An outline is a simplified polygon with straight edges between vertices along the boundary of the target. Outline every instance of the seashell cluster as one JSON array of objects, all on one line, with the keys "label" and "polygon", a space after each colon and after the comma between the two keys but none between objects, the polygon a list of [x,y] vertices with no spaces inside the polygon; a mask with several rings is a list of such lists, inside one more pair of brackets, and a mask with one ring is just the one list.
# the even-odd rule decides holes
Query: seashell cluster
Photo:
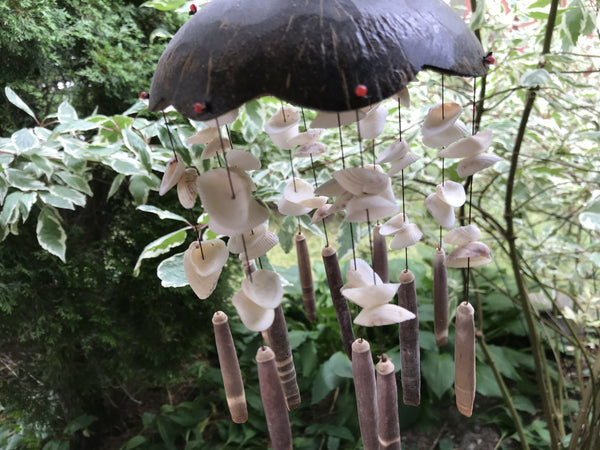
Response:
[{"label": "seashell cluster", "polygon": [[303,132],[299,132],[300,114],[296,108],[284,106],[267,121],[265,125],[265,130],[275,145],[279,148],[289,150],[296,149],[293,156],[298,157],[305,157],[316,156],[324,153],[326,149],[322,143],[317,142],[324,129],[314,127]]},{"label": "seashell cluster", "polygon": [[428,210],[441,227],[449,229],[455,226],[455,215],[454,208],[462,206],[466,201],[466,194],[463,186],[459,183],[452,181],[446,181],[436,186],[436,192],[429,195],[425,200],[425,205]]},{"label": "seashell cluster", "polygon": [[435,105],[429,110],[421,129],[423,136],[423,144],[431,148],[445,147],[466,135],[467,131],[466,126],[459,118],[463,110],[459,104],[451,102]]},{"label": "seashell cluster", "polygon": [[401,213],[393,217],[383,224],[379,230],[379,234],[386,236],[394,235],[394,236],[390,244],[390,249],[395,250],[407,248],[414,245],[422,238],[423,234],[416,224],[410,223],[406,214]]},{"label": "seashell cluster", "polygon": [[492,130],[481,131],[471,136],[465,137],[453,143],[446,148],[437,153],[440,158],[454,158],[461,159],[458,165],[457,170],[458,175],[462,178],[470,176],[492,165],[502,159],[496,155],[485,153],[491,144],[492,138]]},{"label": "seashell cluster", "polygon": [[282,197],[278,200],[278,209],[281,214],[291,216],[297,216],[305,214],[316,208],[320,208],[327,202],[327,197],[323,196],[315,196],[314,187],[304,180],[298,178],[294,178],[289,181],[284,189]]},{"label": "seashell cluster", "polygon": [[345,298],[363,308],[354,321],[357,325],[366,326],[379,326],[397,323],[416,318],[414,314],[403,308],[388,302],[396,296],[400,283],[383,283],[378,274],[362,259],[357,258],[350,261],[346,276],[347,282],[340,291]]},{"label": "seashell cluster", "polygon": [[488,246],[478,240],[482,233],[476,225],[470,224],[470,225],[459,227],[448,232],[444,238],[444,241],[449,244],[459,246],[446,257],[446,267],[461,268],[474,267],[490,263],[492,261],[491,252]]},{"label": "seashell cluster", "polygon": [[241,289],[234,294],[232,302],[238,313],[243,324],[252,331],[261,332],[269,328],[273,322],[275,315],[275,310],[281,303],[283,296],[283,290],[280,278],[275,272],[264,270],[257,270],[243,280]]}]

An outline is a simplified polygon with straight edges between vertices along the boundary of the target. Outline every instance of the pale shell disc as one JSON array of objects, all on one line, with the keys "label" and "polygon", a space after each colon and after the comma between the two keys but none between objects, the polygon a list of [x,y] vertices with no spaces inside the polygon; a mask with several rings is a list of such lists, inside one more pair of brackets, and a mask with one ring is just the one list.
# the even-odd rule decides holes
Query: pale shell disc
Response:
[{"label": "pale shell disc", "polygon": [[207,144],[201,154],[201,160],[209,159],[225,152],[231,149],[231,143],[228,138],[222,137],[216,137]]},{"label": "pale shell disc", "polygon": [[327,197],[323,196],[316,196],[309,198],[299,201],[302,206],[308,207],[312,209],[316,209],[322,207],[327,201]]},{"label": "pale shell disc", "polygon": [[210,120],[202,122],[208,126],[217,128],[221,126],[230,124],[234,122],[238,116],[239,111],[237,108],[227,112],[222,115]]},{"label": "pale shell disc", "polygon": [[189,284],[197,296],[201,299],[207,298],[215,290],[221,271],[221,269],[215,271],[206,276],[201,275],[198,271],[196,266],[193,261],[193,253],[195,250],[192,246],[197,243],[193,242],[184,254],[184,273]]},{"label": "pale shell disc", "polygon": [[392,217],[387,221],[380,226],[379,232],[381,235],[386,236],[392,235],[405,229],[409,222],[408,218],[406,214],[401,213]]},{"label": "pale shell disc", "polygon": [[395,202],[378,195],[373,195],[371,196],[354,197],[346,204],[346,215],[344,220],[347,222],[356,223],[379,220],[392,216],[398,212],[400,208]]},{"label": "pale shell disc", "polygon": [[161,196],[168,192],[171,188],[177,184],[186,169],[184,162],[180,159],[173,157],[167,164],[161,182],[159,189],[159,195]]},{"label": "pale shell disc", "polygon": [[469,158],[466,158],[460,161],[457,168],[457,172],[460,177],[463,178],[470,176],[478,172],[491,166],[502,159],[498,156],[493,154],[483,153]]},{"label": "pale shell disc", "polygon": [[348,202],[354,197],[351,193],[344,191],[344,193],[338,197],[330,207],[327,213],[328,216],[338,213],[346,209]]},{"label": "pale shell disc", "polygon": [[332,205],[330,204],[325,204],[319,208],[314,212],[311,220],[311,224],[315,224],[322,221],[327,217],[330,216],[329,211]]},{"label": "pale shell disc", "polygon": [[409,150],[409,146],[405,139],[400,138],[395,141],[384,149],[381,153],[376,159],[376,163],[379,164],[397,161],[402,158],[407,154]]},{"label": "pale shell disc", "polygon": [[279,240],[276,234],[270,231],[266,231],[262,236],[262,237],[255,242],[250,246],[247,246],[247,253],[242,253],[241,255],[243,259],[255,259],[260,257],[264,255],[278,244]]},{"label": "pale shell disc", "polygon": [[291,216],[297,216],[309,213],[313,209],[302,205],[297,203],[293,203],[289,201],[282,196],[278,201],[277,205],[279,211],[282,215]]},{"label": "pale shell disc", "polygon": [[384,129],[388,112],[387,108],[380,105],[368,112],[366,116],[358,122],[358,126],[361,138],[366,139],[374,139],[381,134]]},{"label": "pale shell disc", "polygon": [[406,228],[396,234],[390,243],[389,247],[393,250],[404,249],[414,245],[422,238],[423,234],[420,230],[416,224],[408,224]]},{"label": "pale shell disc", "polygon": [[457,248],[448,255],[446,259],[446,267],[459,268],[474,267],[490,263],[492,261],[491,252],[488,246],[481,242],[471,242],[463,246]]},{"label": "pale shell disc", "polygon": [[274,309],[266,309],[261,307],[248,298],[244,292],[241,290],[236,292],[232,298],[232,302],[238,313],[242,322],[250,331],[261,332],[267,329],[272,325],[274,318]]},{"label": "pale shell disc", "polygon": [[440,134],[455,123],[461,115],[463,109],[457,102],[447,102],[442,104],[438,104],[430,108],[424,121],[422,128],[422,133],[424,137],[426,137]]},{"label": "pale shell disc", "polygon": [[278,274],[272,271],[264,270],[258,270],[252,273],[251,277],[246,277],[242,282],[242,289],[246,296],[259,306],[263,308],[270,309],[277,308],[281,303],[283,296],[283,288]]},{"label": "pale shell disc", "polygon": [[245,242],[246,247],[251,246],[257,242],[267,231],[267,227],[264,222],[255,228],[242,233],[230,236],[227,246],[229,252],[234,253],[242,253],[244,250],[244,242]]},{"label": "pale shell disc", "polygon": [[299,203],[304,200],[314,197],[314,189],[313,185],[299,178],[292,178],[287,184],[284,189],[283,194],[283,198],[292,203]]},{"label": "pale shell disc", "polygon": [[356,258],[349,261],[346,276],[347,283],[343,287],[343,289],[348,289],[366,286],[372,286],[375,284],[384,284],[377,273],[375,273],[369,264],[361,258]]},{"label": "pale shell disc", "polygon": [[452,228],[455,223],[455,217],[454,208],[442,201],[436,193],[432,193],[425,200],[425,205],[428,210],[441,227],[448,229]]},{"label": "pale shell disc", "polygon": [[223,240],[219,239],[213,239],[211,240],[198,242],[196,241],[192,242],[186,251],[191,253],[191,261],[196,271],[202,276],[206,276],[222,270],[227,261],[229,254],[229,252]]},{"label": "pale shell disc", "polygon": [[390,304],[386,304],[373,307],[365,308],[356,316],[354,323],[361,326],[381,326],[399,323],[409,320],[414,319],[416,316],[411,312],[406,309],[396,305]]},{"label": "pale shell disc", "polygon": [[401,171],[405,169],[412,164],[420,159],[418,155],[411,153],[407,153],[405,156],[394,162],[388,171],[388,176],[392,176]]},{"label": "pale shell disc", "polygon": [[341,195],[347,191],[340,185],[338,181],[332,178],[319,186],[314,192],[318,195],[323,195],[329,197],[336,197]]},{"label": "pale shell disc", "polygon": [[441,158],[465,158],[474,156],[484,152],[491,144],[492,136],[492,130],[479,131],[474,135],[465,137],[453,143],[446,148],[439,151],[437,156]]},{"label": "pale shell disc", "polygon": [[465,136],[467,132],[467,126],[460,120],[458,120],[440,133],[424,136],[422,141],[427,147],[434,148],[446,147]]},{"label": "pale shell disc", "polygon": [[244,171],[257,170],[261,168],[261,161],[249,152],[241,150],[232,149],[228,151],[227,156],[227,161],[230,167],[237,167]]},{"label": "pale shell disc", "polygon": [[197,187],[197,181],[198,175],[195,168],[187,168],[183,173],[177,184],[177,192],[179,201],[182,206],[187,209],[193,208],[198,194]]},{"label": "pale shell disc", "polygon": [[294,157],[305,157],[318,156],[326,152],[326,148],[324,144],[320,142],[311,142],[302,145],[295,150],[293,154]]},{"label": "pale shell disc", "polygon": [[214,139],[219,137],[219,132],[218,128],[212,127],[208,127],[198,131],[196,134],[186,139],[185,143],[192,144],[206,144]]},{"label": "pale shell disc", "polygon": [[302,146],[307,144],[314,143],[319,139],[322,134],[324,130],[316,128],[312,128],[298,134],[291,139],[290,138],[289,144],[294,146],[294,147],[298,146]]},{"label": "pale shell disc", "polygon": [[325,129],[328,128],[336,128],[339,126],[344,126],[356,122],[358,115],[358,121],[366,116],[365,108],[357,111],[356,110],[341,112],[338,113],[334,112],[329,112],[319,111],[313,120],[310,125],[310,129],[317,128]]},{"label": "pale shell disc", "polygon": [[459,207],[463,205],[466,201],[466,193],[462,184],[449,180],[448,180],[443,183],[436,186],[436,195],[444,202],[453,207]]},{"label": "pale shell disc", "polygon": [[410,95],[409,91],[407,87],[406,87],[393,96],[394,99],[399,102],[402,107],[404,107],[409,108],[411,103],[410,100]]},{"label": "pale shell disc", "polygon": [[270,135],[275,134],[279,134],[289,129],[296,128],[300,120],[300,112],[294,107],[285,106],[277,109],[277,112],[265,123],[265,132]]},{"label": "pale shell disc", "polygon": [[298,129],[297,124],[278,133],[270,133],[269,136],[275,146],[281,149],[290,150],[296,147],[291,142],[298,134]]},{"label": "pale shell disc", "polygon": [[333,172],[333,176],[345,190],[357,196],[364,195],[371,195],[378,194],[388,186],[389,176],[385,173],[379,170],[374,170],[368,167],[354,167]]},{"label": "pale shell disc", "polygon": [[481,231],[476,225],[470,224],[471,225],[462,226],[458,228],[450,230],[444,237],[444,241],[448,244],[453,245],[463,246],[471,242],[477,241],[481,236]]},{"label": "pale shell disc", "polygon": [[385,304],[389,302],[397,294],[400,283],[384,283],[379,284],[354,288],[344,288],[341,292],[346,299],[364,308]]}]

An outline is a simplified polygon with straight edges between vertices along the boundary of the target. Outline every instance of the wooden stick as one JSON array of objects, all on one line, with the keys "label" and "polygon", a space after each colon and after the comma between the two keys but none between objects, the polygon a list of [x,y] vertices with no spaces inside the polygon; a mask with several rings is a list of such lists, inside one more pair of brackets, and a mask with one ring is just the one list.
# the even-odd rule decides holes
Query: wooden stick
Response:
[{"label": "wooden stick", "polygon": [[455,384],[456,402],[459,412],[468,417],[472,415],[476,384],[475,341],[474,308],[469,302],[463,302],[458,307],[456,316],[455,331]]},{"label": "wooden stick", "polygon": [[369,342],[361,338],[354,341],[352,345],[352,365],[360,427],[364,450],[378,450],[379,446],[377,432],[377,399],[375,375]]},{"label": "wooden stick", "polygon": [[274,321],[270,328],[265,332],[267,345],[270,345],[275,355],[275,359],[280,381],[282,386],[288,410],[292,410],[300,406],[301,400],[299,390],[297,383],[295,367],[292,353],[290,345],[287,326],[281,305],[275,308],[275,316]]},{"label": "wooden stick", "polygon": [[347,355],[352,361],[352,344],[355,338],[352,326],[352,318],[349,310],[348,303],[341,293],[341,288],[344,285],[336,251],[330,246],[325,246],[322,250],[322,256],[333,305],[335,310],[341,334],[342,342]]},{"label": "wooden stick", "polygon": [[384,354],[380,361],[376,366],[377,376],[377,394],[378,416],[378,438],[380,450],[401,450],[401,440],[399,419],[398,412],[398,398],[394,364]]},{"label": "wooden stick", "polygon": [[414,274],[409,270],[403,270],[399,277],[400,286],[398,290],[398,305],[404,308],[415,314],[416,318],[399,324],[399,335],[401,354],[401,378],[403,394],[403,400],[406,405],[417,406],[420,404],[420,387],[421,383],[420,366],[419,329],[417,303],[416,287],[414,281]]},{"label": "wooden stick", "polygon": [[268,347],[263,346],[258,349],[256,357],[258,369],[259,384],[262,401],[272,446],[273,450],[292,450],[292,439],[290,422],[283,392],[277,371],[274,352]]},{"label": "wooden stick", "polygon": [[379,231],[381,227],[381,224],[375,224],[373,231],[373,269],[380,277],[385,284],[389,282],[388,258],[387,249],[387,244],[385,236],[381,235]]},{"label": "wooden stick", "polygon": [[437,347],[446,346],[448,339],[448,299],[447,272],[445,264],[445,251],[441,248],[436,248],[433,263],[433,290],[434,312],[434,329]]},{"label": "wooden stick", "polygon": [[228,405],[233,423],[244,423],[248,420],[248,415],[245,394],[240,368],[231,332],[228,323],[228,317],[223,311],[217,311],[213,316],[212,321],[214,329],[217,351]]},{"label": "wooden stick", "polygon": [[303,301],[306,314],[309,321],[313,322],[317,320],[316,308],[311,265],[308,249],[305,236],[302,232],[298,232],[295,239],[298,265]]}]

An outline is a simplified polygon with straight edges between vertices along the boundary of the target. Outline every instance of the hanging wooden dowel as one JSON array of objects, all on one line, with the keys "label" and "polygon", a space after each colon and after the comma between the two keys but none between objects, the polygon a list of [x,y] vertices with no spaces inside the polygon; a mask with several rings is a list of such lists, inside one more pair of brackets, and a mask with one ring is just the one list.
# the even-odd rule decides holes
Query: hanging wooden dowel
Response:
[{"label": "hanging wooden dowel", "polygon": [[275,359],[280,381],[282,386],[288,410],[296,409],[301,404],[301,399],[297,383],[296,372],[292,353],[290,345],[287,326],[281,305],[275,308],[275,314],[274,321],[270,328],[265,332],[267,345],[270,346],[275,354]]},{"label": "hanging wooden dowel", "polygon": [[379,450],[377,427],[378,419],[376,386],[375,373],[369,343],[365,340],[361,338],[354,341],[352,345],[352,366],[360,428],[364,450]]},{"label": "hanging wooden dowel", "polygon": [[474,308],[469,302],[463,302],[458,307],[456,316],[455,333],[455,390],[457,407],[460,413],[468,417],[472,415],[476,384],[475,336],[474,313]]},{"label": "hanging wooden dowel", "polygon": [[382,226],[379,224],[375,224],[373,231],[373,270],[377,273],[384,283],[388,283],[389,281],[388,259],[387,250],[387,244],[385,236],[382,236],[379,231]]},{"label": "hanging wooden dowel", "polygon": [[228,323],[228,317],[223,311],[218,311],[213,315],[212,322],[213,324],[219,363],[221,370],[227,401],[232,421],[236,423],[245,423],[248,418],[246,399],[240,368],[232,336]]},{"label": "hanging wooden dowel", "polygon": [[259,384],[261,396],[271,443],[273,450],[283,450],[292,449],[292,442],[291,427],[282,387],[279,381],[279,376],[277,372],[274,352],[268,346],[261,346],[258,351],[256,357],[258,369]]},{"label": "hanging wooden dowel", "polygon": [[348,303],[341,293],[341,289],[343,285],[343,280],[336,251],[330,246],[325,246],[322,250],[322,257],[332,300],[341,334],[342,342],[347,356],[352,360],[352,344],[355,340],[352,324],[352,318],[349,310]]},{"label": "hanging wooden dowel", "polygon": [[376,380],[377,390],[378,420],[378,437],[380,450],[401,450],[401,440],[398,410],[398,398],[394,364],[384,354],[376,367],[377,376]]},{"label": "hanging wooden dowel", "polygon": [[443,248],[436,248],[433,263],[433,291],[434,313],[434,328],[436,343],[438,347],[446,345],[448,340],[448,298],[447,275],[447,269],[445,263],[445,252]]},{"label": "hanging wooden dowel", "polygon": [[414,274],[409,270],[403,270],[399,277],[400,286],[398,290],[398,305],[415,314],[415,319],[405,321],[399,324],[399,332],[401,355],[401,378],[403,394],[403,400],[406,405],[417,406],[420,404],[420,387],[421,383],[420,368],[419,330],[416,289]]},{"label": "hanging wooden dowel", "polygon": [[313,285],[312,270],[308,249],[305,236],[302,232],[298,232],[295,239],[299,274],[303,300],[306,315],[309,321],[313,322],[317,320],[314,289]]}]

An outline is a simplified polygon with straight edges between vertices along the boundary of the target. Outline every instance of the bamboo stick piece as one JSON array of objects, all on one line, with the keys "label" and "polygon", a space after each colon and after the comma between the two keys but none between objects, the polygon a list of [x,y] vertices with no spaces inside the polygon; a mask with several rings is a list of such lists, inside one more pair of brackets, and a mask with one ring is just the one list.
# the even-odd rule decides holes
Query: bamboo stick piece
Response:
[{"label": "bamboo stick piece", "polygon": [[298,232],[295,239],[300,282],[302,289],[302,294],[304,306],[307,318],[311,322],[317,321],[317,318],[312,273],[311,263],[305,236],[302,232]]},{"label": "bamboo stick piece", "polygon": [[360,427],[364,450],[378,450],[379,446],[377,432],[377,397],[375,375],[369,342],[361,338],[354,341],[352,345],[352,365]]},{"label": "bamboo stick piece", "polygon": [[387,244],[385,236],[381,235],[379,231],[381,227],[381,224],[375,224],[373,231],[373,269],[380,277],[383,283],[389,283],[389,278],[388,257],[387,250]]},{"label": "bamboo stick piece", "polygon": [[414,274],[409,270],[403,270],[399,277],[400,286],[398,290],[398,305],[404,308],[415,314],[415,319],[406,321],[399,324],[399,335],[401,354],[401,378],[403,394],[403,400],[406,405],[417,406],[420,404],[420,388],[421,384],[420,363],[419,330],[416,288]]},{"label": "bamboo stick piece", "polygon": [[456,316],[455,331],[455,390],[457,407],[460,413],[468,417],[472,415],[476,384],[475,347],[474,307],[468,302],[463,302],[458,307]]},{"label": "bamboo stick piece", "polygon": [[448,299],[447,272],[445,264],[445,252],[443,248],[437,248],[434,253],[433,268],[433,290],[434,312],[434,328],[436,343],[438,347],[446,345],[448,341]]},{"label": "bamboo stick piece", "polygon": [[214,328],[217,352],[223,380],[227,401],[231,417],[234,423],[244,423],[248,420],[248,415],[245,394],[240,368],[231,332],[228,323],[228,317],[223,311],[217,311],[213,316],[212,321]]},{"label": "bamboo stick piece", "polygon": [[292,450],[292,439],[290,422],[283,392],[277,371],[274,352],[268,347],[263,346],[258,349],[256,357],[258,372],[260,392],[272,446],[273,450]]},{"label": "bamboo stick piece", "polygon": [[277,370],[279,375],[280,382],[282,386],[287,407],[290,411],[300,406],[301,400],[299,390],[297,383],[296,372],[292,353],[290,345],[287,326],[281,305],[275,308],[275,314],[274,321],[270,328],[263,333],[267,336],[265,340],[274,352]]},{"label": "bamboo stick piece", "polygon": [[377,386],[378,424],[378,438],[380,450],[401,450],[401,440],[399,419],[398,412],[398,398],[394,364],[384,354],[380,361],[376,366],[377,376],[376,382]]},{"label": "bamboo stick piece", "polygon": [[352,360],[352,344],[355,338],[352,326],[352,318],[349,310],[348,303],[341,293],[341,288],[344,285],[336,251],[333,247],[326,245],[322,250],[322,257],[332,300],[341,334],[342,342],[346,353],[350,360]]}]

